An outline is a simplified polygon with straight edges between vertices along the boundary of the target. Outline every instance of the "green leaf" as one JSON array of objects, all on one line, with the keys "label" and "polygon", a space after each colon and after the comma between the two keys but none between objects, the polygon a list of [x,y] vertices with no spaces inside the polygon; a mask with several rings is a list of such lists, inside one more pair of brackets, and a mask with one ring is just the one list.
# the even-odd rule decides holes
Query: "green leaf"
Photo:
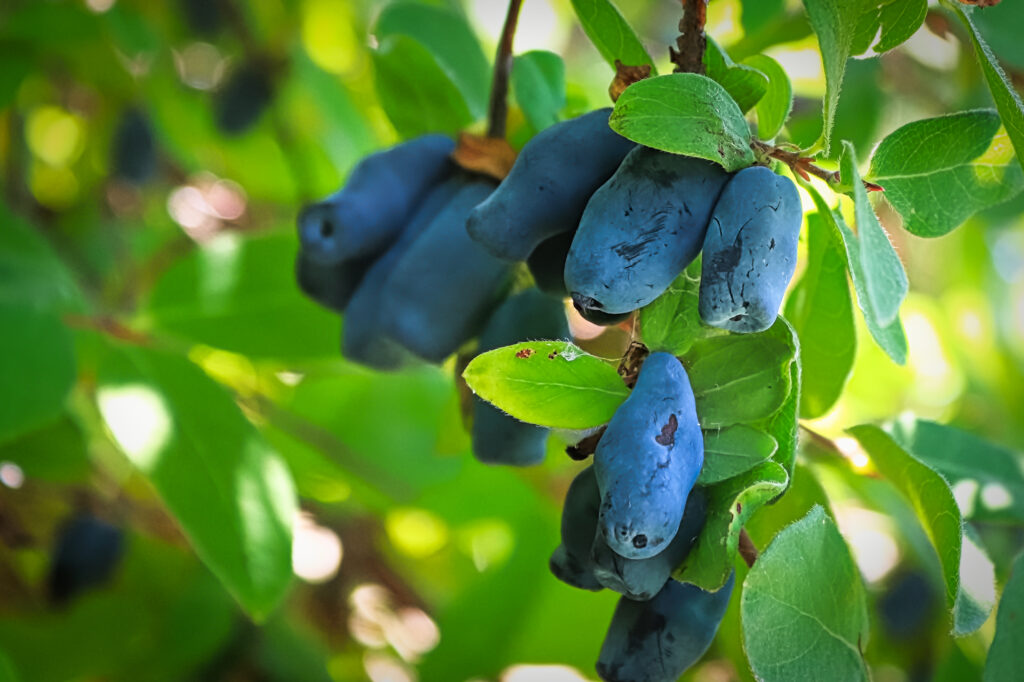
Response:
[{"label": "green leaf", "polygon": [[698,303],[700,268],[700,257],[678,276],[663,294],[639,311],[640,331],[642,340],[651,351],[663,351],[678,355],[684,355],[697,339],[713,336],[723,336],[726,332],[703,324],[699,314]]},{"label": "green leaf", "polygon": [[709,487],[707,519],[697,543],[684,562],[674,573],[674,577],[678,580],[695,584],[703,589],[713,591],[719,589],[726,581],[738,556],[738,545],[740,532],[744,524],[756,510],[776,497],[784,491],[788,482],[788,476],[780,464],[767,460],[745,473]]},{"label": "green leaf", "polygon": [[1005,131],[1001,130],[999,116],[994,110],[976,110],[912,122],[896,130],[882,141],[872,157],[869,178],[885,188],[885,197],[902,216],[904,228],[919,237],[937,237],[948,233],[979,211],[1012,198],[1024,188],[1024,176]]},{"label": "green leaf", "polygon": [[881,36],[873,48],[875,52],[882,53],[893,49],[907,40],[921,27],[927,14],[927,0],[896,0],[882,5],[879,16],[881,27]]},{"label": "green leaf", "polygon": [[802,351],[799,347],[795,331],[791,331],[797,348],[796,357],[790,367],[790,392],[782,406],[769,420],[766,427],[767,432],[778,442],[778,448],[773,456],[773,460],[781,464],[792,478],[795,465],[799,431],[799,413],[801,402]]},{"label": "green leaf", "polygon": [[49,308],[65,308],[73,310],[82,310],[82,297],[72,276],[43,237],[29,224],[11,212],[0,199],[0,259],[0,301]]},{"label": "green leaf", "polygon": [[338,354],[339,325],[336,316],[314,304],[303,296],[295,280],[296,239],[291,233],[244,239],[230,233],[219,237],[174,263],[158,280],[144,308],[144,324],[164,334],[255,357],[295,358],[334,357]]},{"label": "green leaf", "polygon": [[704,60],[707,76],[720,84],[733,98],[743,113],[747,112],[764,97],[768,87],[768,76],[749,64],[736,65],[726,52],[712,38],[708,36]]},{"label": "green leaf", "polygon": [[[862,312],[869,331],[876,342],[889,356],[895,362],[901,365],[905,364],[907,355],[907,343],[901,322],[898,317],[888,325],[884,325],[879,322],[872,307],[868,304],[869,298],[868,289],[871,285],[870,278],[875,276],[876,268],[881,264],[865,264],[862,260],[860,240],[847,225],[839,213],[830,209],[818,192],[810,184],[803,184],[804,188],[809,192],[825,222],[843,242],[847,266],[851,274],[857,295],[858,305]],[[875,289],[881,289],[885,285],[877,284]]]},{"label": "green leaf", "polygon": [[468,385],[478,396],[524,422],[556,428],[587,429],[606,423],[630,393],[613,367],[603,360],[584,352],[571,343],[556,341],[532,341],[508,346],[481,354],[470,362],[463,374]]},{"label": "green leaf", "polygon": [[652,67],[652,75],[657,73],[654,63],[633,30],[616,8],[609,0],[572,0],[572,5],[584,31],[606,62],[614,69],[616,59],[628,66],[636,66],[647,64]]},{"label": "green leaf", "polygon": [[560,56],[552,52],[537,50],[515,56],[511,77],[511,83],[517,101],[531,127],[536,131],[540,131],[559,121],[559,114],[566,106],[565,66]]},{"label": "green leaf", "polygon": [[829,153],[831,133],[847,61],[853,53],[852,50],[856,28],[861,15],[861,3],[844,0],[803,0],[811,26],[817,36],[825,74],[826,86],[823,107],[824,115],[823,140],[825,153]]},{"label": "green leaf", "polygon": [[882,326],[889,325],[897,318],[900,306],[908,291],[908,281],[901,262],[887,235],[881,226],[871,204],[856,166],[856,152],[850,143],[844,141],[844,155],[841,161],[841,175],[852,184],[860,261],[866,276],[866,303],[872,310],[872,317]]},{"label": "green leaf", "polygon": [[631,85],[620,96],[608,122],[616,132],[637,143],[667,152],[698,157],[718,163],[731,173],[754,163],[749,126],[735,101],[723,87],[708,77],[690,73],[678,73],[642,80]]},{"label": "green leaf", "polygon": [[758,128],[758,137],[764,140],[771,140],[780,132],[788,117],[793,104],[793,95],[792,86],[787,74],[778,62],[770,57],[758,54],[747,58],[742,63],[755,68],[767,77],[768,83],[764,96],[757,102],[756,109]]},{"label": "green leaf", "polygon": [[973,13],[971,17],[993,52],[1004,62],[1016,70],[1024,68],[1024,44],[1020,39],[1019,27],[1024,24],[1024,4],[1017,2],[1000,2],[999,4],[986,8],[982,11]]},{"label": "green leaf", "polygon": [[964,492],[958,500],[962,513],[973,520],[985,522],[1024,522],[1024,474],[1021,470],[1020,459],[1015,453],[956,428],[924,420],[900,418],[888,429],[897,441],[928,466],[936,470],[955,488]]},{"label": "green leaf", "polygon": [[744,646],[756,678],[768,682],[798,680],[871,680],[863,654],[870,633],[864,588],[858,569],[836,525],[820,506],[814,506],[806,517],[782,530],[759,558],[745,579],[741,600]]},{"label": "green leaf", "polygon": [[65,401],[76,380],[76,366],[74,348],[71,333],[56,314],[46,312],[21,304],[0,300],[0,368],[0,442],[28,432],[56,419],[63,413]]},{"label": "green leaf", "polygon": [[470,124],[474,117],[464,97],[429,49],[418,41],[403,35],[394,35],[384,39],[372,54],[376,72],[375,84],[381,105],[397,131],[404,137],[409,138],[432,132],[445,132],[453,135]]},{"label": "green leaf", "polygon": [[687,370],[696,399],[697,411],[702,427],[712,429],[733,424],[751,422],[771,416],[782,406],[790,392],[790,367],[797,351],[785,320],[779,319],[769,330],[753,334],[738,334],[699,340],[695,342],[682,359]]},{"label": "green leaf", "polygon": [[802,278],[792,289],[786,302],[785,315],[799,335],[803,373],[800,416],[810,419],[826,414],[838,400],[852,371],[856,353],[856,333],[852,298],[846,276],[846,261],[839,235],[828,227],[820,214],[810,214],[808,218],[807,265]]},{"label": "green leaf", "polygon": [[987,655],[984,673],[984,682],[998,682],[1020,678],[1024,670],[1020,654],[1024,649],[1024,552],[1014,561],[1011,575],[1004,588],[997,611],[995,634]]},{"label": "green leaf", "polygon": [[487,109],[491,77],[488,60],[475,34],[463,16],[451,9],[412,2],[399,2],[385,6],[378,18],[374,32],[379,41],[383,42],[389,36],[406,36],[418,42],[432,54],[437,64],[462,95],[471,115],[475,118],[483,117]]},{"label": "green leaf", "polygon": [[785,7],[785,0],[741,0],[741,23],[744,34],[751,34],[761,28],[782,13]]},{"label": "green leaf", "polygon": [[860,442],[877,469],[910,503],[939,557],[944,578],[947,606],[952,611],[954,636],[963,636],[975,631],[985,622],[994,602],[994,573],[992,565],[976,542],[965,533],[965,527],[951,489],[942,477],[908,452],[881,428],[871,425],[861,425],[849,429],[849,433]]},{"label": "green leaf", "polygon": [[0,461],[12,462],[20,467],[27,479],[40,479],[65,483],[82,481],[90,470],[90,466],[85,437],[80,426],[67,415],[40,429],[30,432],[0,446]]},{"label": "green leaf", "polygon": [[1009,137],[1016,151],[1018,160],[1024,167],[1024,103],[1008,79],[988,45],[982,38],[972,20],[972,12],[962,4],[946,0],[945,4],[955,12],[969,33],[978,61]]},{"label": "green leaf", "polygon": [[697,485],[711,485],[746,472],[772,456],[779,446],[772,436],[759,429],[745,425],[736,425],[722,430],[704,431],[704,464],[697,481]]},{"label": "green leaf", "polygon": [[204,562],[254,618],[264,618],[283,597],[291,579],[291,523],[297,510],[293,482],[285,464],[264,442],[228,394],[197,367],[185,359],[142,348],[112,348],[105,354],[98,371],[96,401],[106,426],[128,459],[148,478]]}]

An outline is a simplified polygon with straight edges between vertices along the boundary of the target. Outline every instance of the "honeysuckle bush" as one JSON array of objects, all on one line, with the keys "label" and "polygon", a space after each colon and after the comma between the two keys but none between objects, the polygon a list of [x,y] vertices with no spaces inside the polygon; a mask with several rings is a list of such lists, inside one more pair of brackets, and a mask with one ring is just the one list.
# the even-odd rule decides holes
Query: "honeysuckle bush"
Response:
[{"label": "honeysuckle bush", "polygon": [[[379,373],[339,357],[339,319],[305,300],[295,282],[295,215],[302,204],[337,190],[354,164],[376,149],[425,133],[482,132],[489,109],[493,52],[505,6],[489,2],[97,2],[17,0],[0,7],[0,152],[4,186],[0,222],[0,669],[12,680],[265,678],[272,679],[520,679],[551,679],[555,671],[517,665],[562,665],[590,678],[616,595],[573,591],[547,572],[566,488],[581,467],[562,451],[607,423],[630,392],[616,368],[632,342],[680,357],[692,385],[705,446],[706,524],[675,579],[714,591],[736,570],[735,590],[712,647],[686,679],[867,679],[892,672],[955,679],[1014,680],[1022,625],[1021,549],[1024,338],[1024,208],[1021,6],[1009,0],[984,9],[953,1],[711,0],[702,73],[674,73],[679,2],[525,1],[514,45],[507,138],[515,149],[559,121],[605,106],[617,64],[651,69],[619,92],[608,124],[616,133],[650,148],[710,160],[731,173],[759,162],[797,182],[804,210],[797,271],[776,322],[763,333],[737,334],[707,327],[698,315],[699,261],[623,325],[599,329],[573,317],[573,340],[540,341]],[[60,606],[49,599],[54,545],[68,517],[91,515],[120,529],[125,540],[112,573]],[[464,419],[471,392],[523,421],[553,428],[545,464],[526,470],[484,466],[472,459]]]}]

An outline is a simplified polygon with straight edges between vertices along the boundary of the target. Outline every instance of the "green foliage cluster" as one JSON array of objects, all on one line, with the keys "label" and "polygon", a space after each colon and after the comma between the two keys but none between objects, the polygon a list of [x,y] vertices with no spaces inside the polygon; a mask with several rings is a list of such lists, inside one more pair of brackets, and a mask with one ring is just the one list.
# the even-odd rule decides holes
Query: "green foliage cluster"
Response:
[{"label": "green foliage cluster", "polygon": [[[700,259],[622,326],[589,326],[568,308],[573,339],[524,341],[473,355],[472,343],[440,364],[380,373],[338,356],[342,320],[306,300],[294,281],[298,206],[334,192],[356,163],[377,148],[428,133],[481,132],[492,88],[491,49],[501,13],[453,0],[378,3],[17,0],[0,7],[0,564],[0,680],[336,679],[550,679],[569,666],[590,677],[616,603],[615,594],[574,592],[547,573],[566,489],[582,467],[560,452],[608,423],[631,393],[616,367],[632,341],[679,358],[692,386],[705,456],[696,484],[706,500],[706,521],[672,578],[687,591],[733,589],[711,649],[682,679],[871,679],[893,671],[942,679],[1013,680],[1019,668],[1021,565],[1024,333],[1019,311],[1024,300],[1024,119],[1020,4],[1007,0],[989,9],[920,0],[711,0],[704,74],[673,73],[664,45],[674,42],[679,3],[525,2],[511,72],[508,140],[517,149],[554,124],[604,106],[615,63],[653,68],[619,95],[608,123],[615,133],[647,148],[711,161],[731,173],[761,163],[798,184],[804,211],[796,276],[773,326],[747,335],[709,327],[699,317]],[[484,466],[470,457],[471,392],[523,422],[551,429],[546,462],[527,470]],[[74,546],[64,535],[81,517],[118,534],[113,569],[98,559],[78,582],[59,582]],[[531,276],[520,267],[514,288],[527,289]]]}]

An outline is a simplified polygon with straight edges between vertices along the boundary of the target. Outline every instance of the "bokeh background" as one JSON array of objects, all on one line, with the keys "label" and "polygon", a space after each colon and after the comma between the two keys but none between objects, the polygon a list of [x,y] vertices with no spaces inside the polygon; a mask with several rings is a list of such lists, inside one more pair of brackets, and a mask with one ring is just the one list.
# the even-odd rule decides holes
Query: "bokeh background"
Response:
[{"label": "bokeh background", "polygon": [[[486,467],[473,460],[462,422],[454,362],[383,375],[346,362],[338,355],[340,319],[304,299],[294,284],[295,216],[302,204],[336,191],[353,165],[369,152],[426,130],[482,129],[491,58],[506,6],[499,0],[436,0],[462,28],[451,35],[476,78],[456,86],[448,117],[427,117],[420,98],[434,94],[403,80],[403,65],[430,52],[384,50],[374,31],[384,3],[363,0],[7,0],[0,5],[0,320],[0,670],[0,680],[566,680],[590,679],[616,596],[576,592],[549,575],[546,560],[558,541],[560,501],[579,465],[564,455],[556,433],[546,464],[526,471]],[[283,603],[256,625],[196,556],[148,482],[119,450],[110,422],[147,425],[133,399],[96,409],[97,361],[105,344],[149,342],[189,359],[224,389],[291,470],[302,505],[293,527],[293,585]],[[894,365],[862,330],[854,373],[840,404],[811,427],[842,442],[843,427],[912,414],[956,425],[1018,452],[1024,445],[1024,204],[1020,198],[979,215],[945,238],[927,240],[908,235],[882,203],[879,211],[908,271],[912,290],[902,310],[911,354],[906,368]],[[935,560],[906,506],[885,483],[858,474],[859,463],[806,452],[791,499],[829,501],[870,587],[874,635],[867,649],[877,680],[978,679],[993,625],[957,642],[948,635]],[[833,137],[853,140],[864,161],[881,137],[910,120],[992,105],[969,47],[944,15],[934,11],[919,33],[893,53],[850,62]],[[764,50],[788,69],[798,98],[784,138],[807,145],[819,137],[824,81],[819,54],[798,2],[713,0],[707,30],[738,59]],[[562,0],[525,0],[514,50],[551,50],[565,59],[564,118],[607,104],[610,73]],[[47,597],[47,576],[56,536],[68,518],[86,512],[124,530],[124,553],[110,581],[57,608]],[[979,18],[984,34],[1019,86],[1024,82],[1024,7],[1009,0]],[[619,2],[621,10],[665,68],[679,13],[677,1]],[[750,680],[740,645],[738,605],[734,602],[712,649],[688,680]],[[37,319],[18,317],[22,305],[59,313],[60,326],[34,329],[35,359],[18,358],[12,332]],[[998,523],[977,524],[986,546],[1003,568],[1023,543],[1019,529]],[[580,343],[599,356],[616,357],[629,341],[629,331],[596,329],[574,320]],[[513,86],[509,137],[519,147],[543,124],[522,115]],[[27,386],[56,386],[59,409],[21,410]],[[766,544],[786,511],[769,507],[751,523],[754,540]],[[199,413],[216,409],[171,381],[158,389]]]}]

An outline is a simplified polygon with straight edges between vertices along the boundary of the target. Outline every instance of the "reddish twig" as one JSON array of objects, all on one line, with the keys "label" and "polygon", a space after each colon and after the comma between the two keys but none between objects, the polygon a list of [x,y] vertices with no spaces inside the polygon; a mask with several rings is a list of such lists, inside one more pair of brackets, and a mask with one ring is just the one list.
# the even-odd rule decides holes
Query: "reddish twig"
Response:
[{"label": "reddish twig", "polygon": [[[757,155],[763,158],[771,158],[781,161],[791,168],[793,172],[805,180],[809,180],[809,176],[813,175],[833,186],[840,184],[841,179],[839,171],[829,171],[814,164],[814,157],[806,157],[797,152],[791,151],[756,140],[750,144]],[[885,191],[882,186],[863,180],[864,187],[869,191]]]},{"label": "reddish twig", "polygon": [[507,94],[513,60],[512,53],[514,36],[516,29],[522,0],[510,0],[501,36],[496,53],[490,98],[487,137],[504,139],[506,135],[506,122],[508,109]]},{"label": "reddish twig", "polygon": [[740,531],[738,546],[739,553],[749,568],[753,567],[759,555],[759,552],[745,528]]}]

